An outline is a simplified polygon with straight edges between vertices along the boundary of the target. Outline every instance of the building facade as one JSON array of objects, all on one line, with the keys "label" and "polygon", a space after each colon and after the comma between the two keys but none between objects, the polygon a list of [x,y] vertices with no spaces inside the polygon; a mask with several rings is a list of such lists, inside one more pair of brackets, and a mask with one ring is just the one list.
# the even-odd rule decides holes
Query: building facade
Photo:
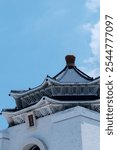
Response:
[{"label": "building facade", "polygon": [[0,133],[0,150],[61,150],[99,150],[99,138],[100,140],[99,132],[100,122],[99,124],[100,116],[100,77],[93,78],[84,73],[75,66],[75,56],[71,55],[67,55],[65,58],[66,60],[66,64],[65,68],[61,71],[54,77],[47,76],[42,84],[34,88],[20,91],[12,90],[9,95],[15,99],[16,105],[16,109],[3,109],[2,114],[7,120],[9,127]]}]

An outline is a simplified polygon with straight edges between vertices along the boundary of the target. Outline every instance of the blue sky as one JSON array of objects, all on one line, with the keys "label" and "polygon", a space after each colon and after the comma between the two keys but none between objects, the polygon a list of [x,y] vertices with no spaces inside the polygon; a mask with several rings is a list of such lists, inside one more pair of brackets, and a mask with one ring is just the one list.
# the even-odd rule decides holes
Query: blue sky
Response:
[{"label": "blue sky", "polygon": [[[18,1],[14,0],[1,0],[0,3],[0,103],[0,111],[3,108],[11,108],[15,107],[14,99],[8,96],[11,89],[16,90],[28,89],[30,87],[34,87],[42,83],[45,78],[47,74],[51,76],[55,75],[62,70],[65,65],[64,57],[68,54],[74,54],[76,57],[76,63],[77,67],[89,75],[94,77],[99,75],[99,21],[100,17],[99,8],[99,0],[42,0],[22,0]],[[0,120],[0,129],[8,127],[4,118],[1,115]]]}]

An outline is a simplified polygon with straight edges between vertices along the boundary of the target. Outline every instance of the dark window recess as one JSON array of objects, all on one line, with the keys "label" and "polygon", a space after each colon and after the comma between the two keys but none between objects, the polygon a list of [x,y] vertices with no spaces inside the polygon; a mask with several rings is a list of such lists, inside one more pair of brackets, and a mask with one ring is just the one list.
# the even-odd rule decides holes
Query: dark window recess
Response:
[{"label": "dark window recess", "polygon": [[34,145],[34,146],[29,149],[31,150],[40,150],[40,148],[38,146]]},{"label": "dark window recess", "polygon": [[28,115],[29,124],[30,128],[32,126],[34,126],[34,119],[32,114],[30,115]]}]

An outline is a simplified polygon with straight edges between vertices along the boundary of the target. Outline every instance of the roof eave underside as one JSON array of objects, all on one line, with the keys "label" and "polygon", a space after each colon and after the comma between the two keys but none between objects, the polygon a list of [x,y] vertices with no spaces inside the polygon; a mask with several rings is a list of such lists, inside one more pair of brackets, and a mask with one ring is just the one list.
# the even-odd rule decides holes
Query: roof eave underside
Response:
[{"label": "roof eave underside", "polygon": [[69,101],[62,101],[55,99],[53,99],[45,96],[43,97],[42,97],[40,101],[37,103],[31,106],[20,110],[12,109],[13,110],[4,109],[2,110],[2,114],[11,115],[17,115],[22,113],[27,112],[30,110],[37,109],[35,108],[40,108],[46,105],[51,104],[86,104],[84,105],[89,104],[100,104],[100,99],[99,98],[94,100],[89,100],[83,101],[81,100],[77,101],[73,100]]}]

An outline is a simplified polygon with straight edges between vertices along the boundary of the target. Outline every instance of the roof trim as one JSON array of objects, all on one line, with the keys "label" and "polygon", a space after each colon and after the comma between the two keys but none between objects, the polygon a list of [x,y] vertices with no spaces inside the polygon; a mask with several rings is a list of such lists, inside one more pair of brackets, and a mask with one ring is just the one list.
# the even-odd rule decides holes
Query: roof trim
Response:
[{"label": "roof trim", "polygon": [[37,90],[44,88],[44,86],[48,85],[47,86],[54,84],[59,85],[76,85],[74,84],[80,85],[93,84],[99,81],[101,79],[99,78],[95,79],[88,83],[63,83],[65,82],[61,83],[63,82],[58,82],[58,81],[54,79],[49,76],[47,76],[42,84],[34,88],[27,90],[18,91],[20,90],[16,91],[17,90],[11,90],[10,94],[8,95],[11,96],[15,99],[21,98],[20,97],[31,93],[36,91]]},{"label": "roof trim", "polygon": [[86,74],[79,69],[75,66],[74,65],[74,70],[80,75],[86,79],[91,81],[92,79],[93,81],[93,77],[91,77]]},{"label": "roof trim", "polygon": [[25,112],[30,111],[37,108],[40,108],[46,105],[51,104],[93,104],[91,103],[96,104],[98,104],[100,101],[100,99],[92,100],[93,101],[89,100],[84,101],[86,100],[82,101],[83,100],[79,101],[73,101],[75,100],[67,101],[62,101],[50,98],[46,96],[43,96],[39,102],[34,105],[31,106],[20,110],[18,110],[14,112],[15,111],[11,112],[10,110],[10,112],[6,109],[2,110],[2,114],[4,115],[7,114],[8,116],[11,115],[9,116],[13,115],[11,116],[15,115],[19,115]]},{"label": "roof trim", "polygon": [[[75,66],[74,66],[71,68],[68,67],[68,66],[65,66],[65,68],[52,78],[56,80],[58,80],[56,78],[65,71],[67,70],[65,69],[74,69],[74,71],[87,80],[92,81],[94,80],[94,78],[89,76],[83,72]],[[63,76],[64,76],[64,75],[63,74]]]},{"label": "roof trim", "polygon": [[53,77],[53,79],[57,80],[55,79],[69,67],[67,66],[65,66],[63,70],[58,73],[58,74]]},{"label": "roof trim", "polygon": [[27,90],[20,91],[12,90],[11,91],[9,95],[10,96],[11,96],[16,99],[27,94],[39,89],[43,88],[47,83],[48,85],[47,76],[46,78],[42,84],[34,88]]}]

